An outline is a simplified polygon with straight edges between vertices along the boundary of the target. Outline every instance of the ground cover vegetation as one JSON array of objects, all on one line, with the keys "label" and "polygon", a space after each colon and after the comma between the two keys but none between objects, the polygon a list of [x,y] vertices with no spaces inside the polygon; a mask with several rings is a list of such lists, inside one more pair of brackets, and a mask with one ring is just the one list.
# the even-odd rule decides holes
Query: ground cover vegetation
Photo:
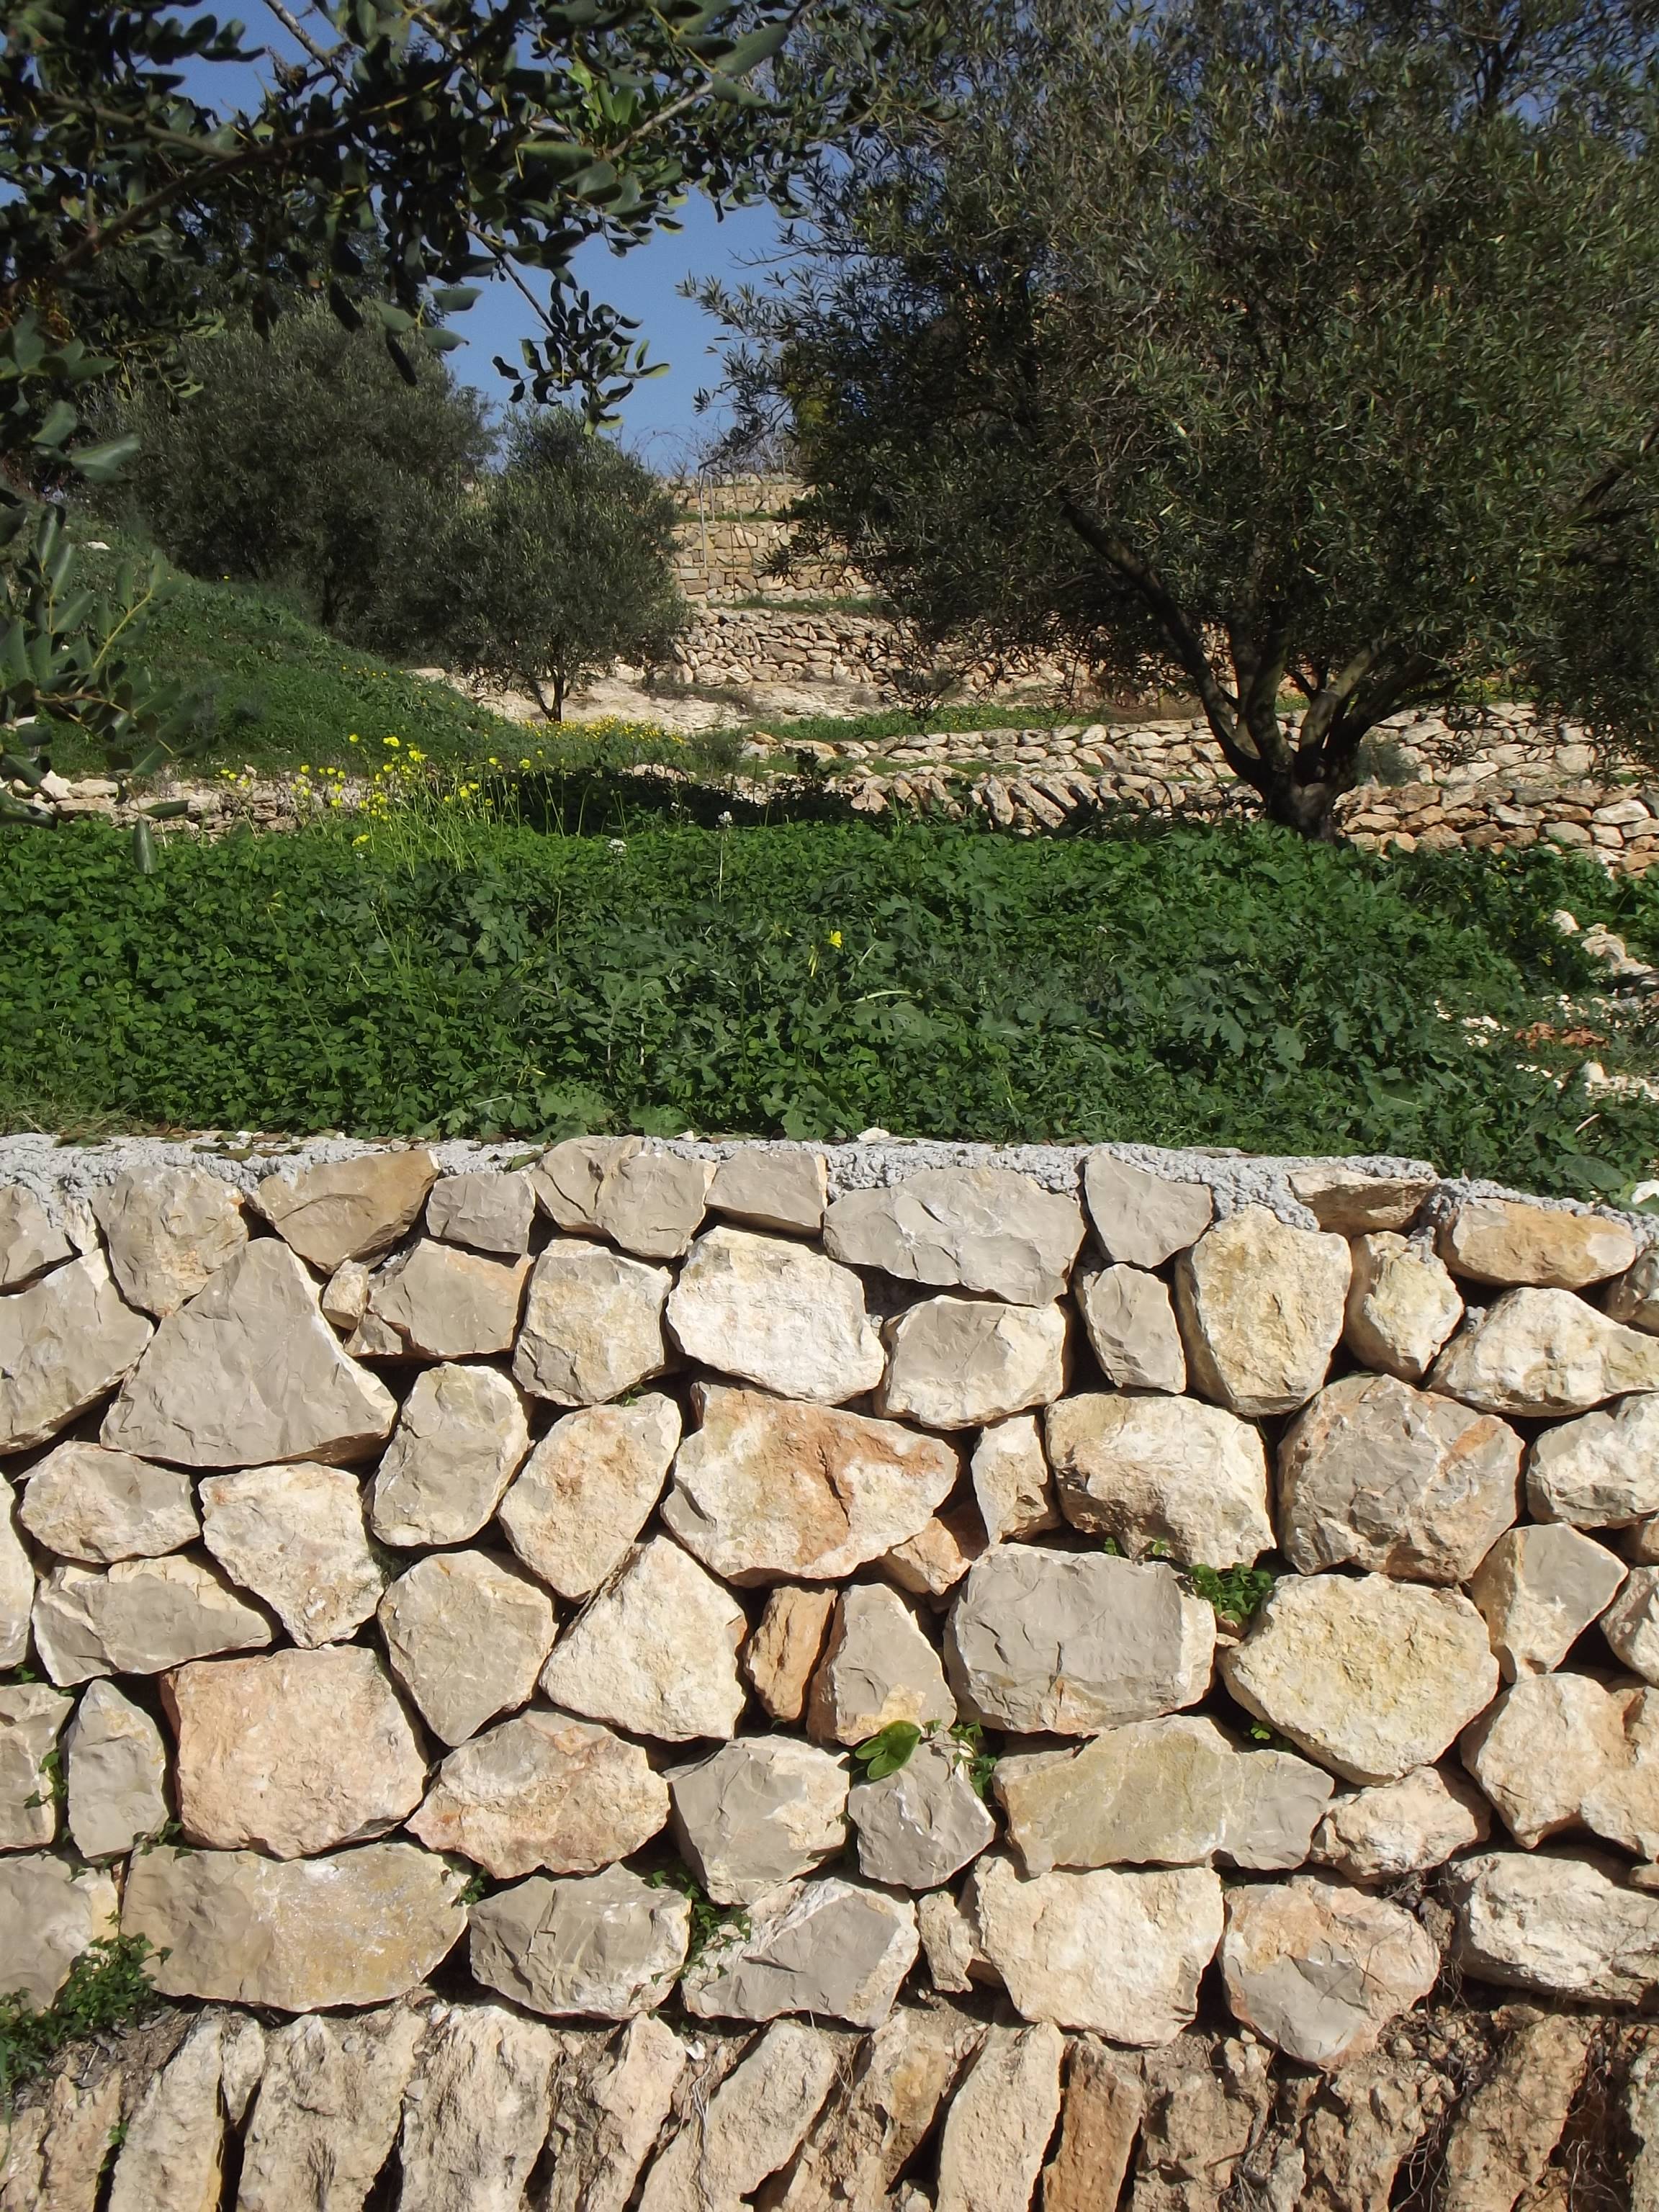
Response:
[{"label": "ground cover vegetation", "polygon": [[1230,762],[1276,821],[1325,836],[1368,728],[1411,702],[1456,705],[1496,681],[1653,753],[1659,744],[1659,214],[1654,18],[1625,0],[993,0],[955,12],[949,42],[889,77],[878,129],[817,170],[796,258],[760,287],[705,293],[734,332],[735,453],[786,437],[809,489],[801,516],[806,545],[841,547],[926,636],[969,650],[1079,653],[1111,685],[1163,684],[1195,695]]},{"label": "ground cover vegetation", "polygon": [[1644,1046],[1639,1024],[1600,1000],[1597,972],[1548,920],[1560,904],[1659,943],[1659,892],[1542,854],[1502,863],[1422,854],[1400,862],[1287,838],[1269,828],[1163,828],[1029,843],[942,828],[797,823],[754,831],[622,823],[616,836],[549,837],[451,809],[426,831],[416,818],[161,847],[155,875],[133,872],[118,836],[95,824],[0,846],[10,969],[0,1018],[0,1110],[9,1125],[524,1134],[614,1127],[842,1137],[875,1123],[905,1135],[1228,1143],[1274,1152],[1395,1149],[1536,1189],[1616,1195],[1659,1153],[1659,1106],[1553,1083],[1586,1057],[1582,1007],[1563,1048],[1564,998],[1589,1006],[1595,1054],[1610,1068]]}]

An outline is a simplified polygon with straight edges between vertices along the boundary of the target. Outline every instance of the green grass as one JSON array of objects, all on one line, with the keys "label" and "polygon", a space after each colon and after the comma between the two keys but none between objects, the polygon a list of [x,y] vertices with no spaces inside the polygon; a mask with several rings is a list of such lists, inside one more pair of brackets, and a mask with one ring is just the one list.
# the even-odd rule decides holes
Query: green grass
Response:
[{"label": "green grass", "polygon": [[[1659,1107],[1589,1102],[1522,1065],[1572,1067],[1588,1055],[1582,1030],[1557,1048],[1530,1033],[1600,978],[1547,917],[1560,904],[1659,945],[1659,893],[1544,854],[1502,861],[1427,854],[1394,862],[1262,829],[1172,827],[1030,842],[927,825],[628,826],[622,836],[545,835],[516,826],[395,817],[381,829],[163,843],[154,876],[134,871],[125,841],[99,824],[17,833],[0,845],[9,963],[0,1016],[0,1109],[13,1127],[161,1127],[542,1135],[583,1127],[845,1137],[873,1122],[911,1136],[1231,1144],[1266,1152],[1398,1150],[1540,1190],[1617,1194],[1659,1154]],[[1609,1067],[1651,1064],[1649,1037],[1596,1012],[1590,1050]]]},{"label": "green grass", "polygon": [[74,2041],[133,2024],[155,2009],[161,2001],[145,1968],[152,1948],[143,1937],[122,1936],[94,1942],[75,1960],[63,1989],[50,2008],[38,2011],[17,1993],[0,1995],[0,2118],[8,2111],[17,2091],[49,2069],[63,2050]]}]

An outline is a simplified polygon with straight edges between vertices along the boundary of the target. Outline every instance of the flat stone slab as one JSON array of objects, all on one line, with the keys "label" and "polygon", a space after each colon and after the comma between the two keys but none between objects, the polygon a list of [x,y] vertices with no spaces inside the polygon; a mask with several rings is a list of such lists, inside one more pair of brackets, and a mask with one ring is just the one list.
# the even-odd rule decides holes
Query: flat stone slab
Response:
[{"label": "flat stone slab", "polygon": [[105,1396],[131,1370],[153,1339],[153,1324],[123,1301],[103,1255],[95,1251],[39,1278],[27,1287],[0,1299],[0,1455],[46,1442]]},{"label": "flat stone slab", "polygon": [[391,1584],[380,1601],[378,1618],[391,1668],[436,1737],[452,1747],[465,1741],[498,1716],[528,1704],[555,1639],[556,1610],[545,1590],[507,1559],[478,1550],[439,1553],[422,1559]]},{"label": "flat stone slab", "polygon": [[464,1543],[485,1528],[531,1446],[525,1401],[511,1381],[495,1368],[483,1364],[447,1364],[427,1369],[417,1376],[399,1411],[396,1429],[375,1472],[368,1493],[368,1522],[380,1541],[404,1548]]},{"label": "flat stone slab", "polygon": [[942,1296],[917,1303],[887,1327],[888,1371],[876,1396],[878,1411],[933,1428],[951,1431],[984,1425],[1061,1397],[1068,1375],[1066,1315],[1058,1304],[1030,1307]]},{"label": "flat stone slab", "polygon": [[513,1376],[523,1389],[567,1407],[619,1398],[666,1367],[669,1357],[662,1316],[673,1278],[668,1267],[647,1264],[573,1239],[556,1241],[541,1254],[532,1272],[513,1363]]},{"label": "flat stone slab", "polygon": [[1006,1168],[925,1169],[886,1188],[851,1191],[832,1201],[823,1219],[823,1241],[830,1255],[854,1266],[877,1268],[901,1280],[981,1291],[1020,1304],[1042,1305],[1062,1295],[1084,1232],[1083,1214],[1074,1197],[1043,1189],[1035,1180]]},{"label": "flat stone slab", "polygon": [[1057,1498],[1068,1522],[1089,1533],[1109,1536],[1132,1559],[1170,1553],[1180,1562],[1222,1567],[1251,1564],[1276,1540],[1268,1511],[1267,1459],[1260,1431],[1223,1409],[1192,1398],[1113,1393],[1079,1393],[1049,1407],[1043,1425]]},{"label": "flat stone slab", "polygon": [[712,1942],[684,1975],[681,1994],[687,2011],[696,2017],[764,2021],[789,2012],[840,2020],[858,2027],[876,2027],[886,2018],[920,1948],[914,1906],[876,1889],[829,1877],[783,1885],[751,1905],[747,1929]]},{"label": "flat stone slab", "polygon": [[502,1723],[449,1753],[424,1802],[408,1823],[411,1832],[435,1850],[463,1853],[501,1881],[542,1869],[562,1874],[590,1874],[637,1850],[665,1826],[671,1805],[664,1778],[651,1771],[644,1751],[601,1726],[538,1707]]},{"label": "flat stone slab", "polygon": [[619,1864],[590,1876],[556,1879],[536,1875],[477,1903],[470,1912],[470,1962],[474,1978],[526,2008],[547,2015],[626,2020],[661,2005],[674,1988],[690,1943],[690,1905],[670,1886],[653,1886]]},{"label": "flat stone slab", "polygon": [[157,1556],[184,1547],[200,1534],[200,1523],[190,1478],[181,1471],[91,1443],[70,1442],[59,1445],[33,1466],[22,1486],[18,1518],[34,1540],[61,1557],[85,1564],[106,1565],[128,1558]]},{"label": "flat stone slab", "polygon": [[732,1737],[746,1699],[736,1659],[748,1629],[746,1617],[728,1592],[672,1540],[658,1537],[647,1543],[562,1637],[543,1671],[542,1688],[555,1705],[651,1739],[669,1742]]},{"label": "flat stone slab", "polygon": [[53,1569],[38,1588],[33,1621],[36,1645],[54,1682],[69,1685],[109,1674],[156,1674],[182,1663],[225,1652],[260,1648],[273,1640],[268,1615],[246,1600],[215,1567],[189,1554],[170,1554],[164,1558],[125,1560],[100,1571],[67,1565]]},{"label": "flat stone slab", "polygon": [[1438,1977],[1441,1955],[1425,1928],[1398,1905],[1328,1880],[1304,1875],[1289,1882],[1235,1889],[1227,1898],[1227,1926],[1219,1956],[1228,2002],[1236,2017],[1303,2064],[1335,2069],[1372,2051],[1387,2027],[1430,1991]]},{"label": "flat stone slab", "polygon": [[866,1313],[863,1284],[854,1273],[799,1243],[720,1224],[696,1240],[680,1273],[665,1309],[672,1334],[687,1357],[724,1373],[743,1377],[784,1397],[836,1404],[869,1392],[882,1378],[884,1361],[880,1338]]},{"label": "flat stone slab", "polygon": [[628,1404],[580,1407],[555,1421],[511,1484],[500,1504],[500,1522],[514,1550],[532,1572],[567,1600],[587,1597],[620,1565],[658,1502],[681,1438],[681,1419],[676,1402],[660,1392],[648,1392]]},{"label": "flat stone slab", "polygon": [[431,1153],[417,1148],[402,1152],[361,1154],[355,1158],[311,1165],[295,1174],[279,1172],[265,1178],[258,1188],[258,1203],[285,1242],[314,1267],[331,1273],[345,1261],[370,1259],[391,1249],[414,1226],[438,1173]]},{"label": "flat stone slab", "polygon": [[783,1736],[734,1740],[702,1760],[670,1773],[674,1832],[682,1854],[709,1897],[717,1904],[749,1904],[783,1882],[809,1873],[846,1844],[848,1781],[847,1761],[811,1745]]}]

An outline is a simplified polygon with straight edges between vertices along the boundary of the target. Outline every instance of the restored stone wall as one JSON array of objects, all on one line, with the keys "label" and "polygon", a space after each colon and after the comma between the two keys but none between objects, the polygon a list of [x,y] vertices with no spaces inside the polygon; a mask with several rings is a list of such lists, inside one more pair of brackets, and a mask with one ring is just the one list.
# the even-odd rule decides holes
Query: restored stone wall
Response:
[{"label": "restored stone wall", "polygon": [[123,2127],[108,2207],[218,2204],[222,2163],[248,2209],[304,2205],[401,2207],[863,2205],[996,2212],[1043,2206],[1194,2212],[1218,2202],[1377,2208],[1418,2160],[1449,2207],[1589,2203],[1659,2129],[1646,2033],[1617,2023],[1659,1992],[1659,1252],[1640,1219],[1443,1182],[1421,1164],[1027,1148],[652,1144],[576,1139],[535,1158],[466,1147],[0,1145],[0,1986],[48,2005],[88,1943],[118,1928],[153,1945],[155,1983],[185,2010],[151,2050],[62,2076],[11,2127],[0,2206],[85,2202],[52,2183]]},{"label": "restored stone wall", "polygon": [[859,592],[863,580],[845,563],[793,563],[787,575],[774,574],[769,565],[791,538],[793,526],[782,519],[784,511],[799,495],[801,487],[792,479],[777,476],[699,477],[677,480],[670,488],[680,505],[683,519],[677,530],[676,577],[683,593],[696,605],[761,597],[787,604],[790,599]]}]

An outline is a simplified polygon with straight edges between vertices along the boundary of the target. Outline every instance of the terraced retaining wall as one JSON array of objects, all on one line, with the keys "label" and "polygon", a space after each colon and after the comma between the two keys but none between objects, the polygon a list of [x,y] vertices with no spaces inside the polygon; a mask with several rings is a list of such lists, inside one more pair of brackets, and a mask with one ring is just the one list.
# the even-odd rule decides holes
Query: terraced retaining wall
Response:
[{"label": "terraced retaining wall", "polygon": [[81,1953],[116,1929],[143,1940],[168,2012],[130,2042],[86,2051],[10,2118],[0,2206],[302,2208],[883,2206],[951,2212],[1416,2203],[1478,2208],[1659,2202],[1659,2046],[1638,2017],[1659,1988],[1659,1255],[1642,1219],[1449,1182],[1411,1161],[1289,1162],[1146,1151],[569,1142],[514,1162],[501,1151],[222,1143],[73,1147],[0,1139],[0,1441],[11,1493],[1,1538],[0,1987],[49,2006]]}]

